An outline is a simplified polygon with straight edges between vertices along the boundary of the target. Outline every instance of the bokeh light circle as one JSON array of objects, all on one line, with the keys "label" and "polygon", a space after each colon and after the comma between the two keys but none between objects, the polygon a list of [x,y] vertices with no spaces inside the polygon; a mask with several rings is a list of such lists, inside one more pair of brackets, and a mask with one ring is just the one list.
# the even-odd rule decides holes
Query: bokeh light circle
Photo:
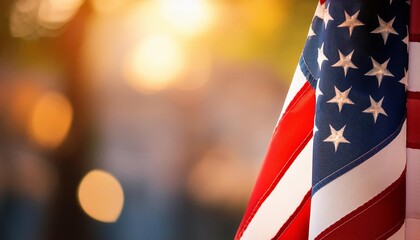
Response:
[{"label": "bokeh light circle", "polygon": [[124,74],[129,84],[137,90],[154,92],[162,89],[172,84],[183,71],[185,69],[186,61],[186,57],[180,44],[174,39],[168,36],[160,34],[146,36],[130,53],[124,67]]},{"label": "bokeh light circle", "polygon": [[86,174],[80,183],[78,190],[78,200],[84,212],[92,218],[99,221],[111,223],[116,221],[120,215],[124,204],[124,195],[122,187],[119,182],[114,176],[107,172],[102,170],[93,170]]},{"label": "bokeh light circle", "polygon": [[45,94],[36,102],[29,120],[29,135],[38,145],[48,148],[52,148],[56,147],[64,140],[68,133],[73,119],[73,111],[70,101],[62,94],[55,91],[50,91]]}]

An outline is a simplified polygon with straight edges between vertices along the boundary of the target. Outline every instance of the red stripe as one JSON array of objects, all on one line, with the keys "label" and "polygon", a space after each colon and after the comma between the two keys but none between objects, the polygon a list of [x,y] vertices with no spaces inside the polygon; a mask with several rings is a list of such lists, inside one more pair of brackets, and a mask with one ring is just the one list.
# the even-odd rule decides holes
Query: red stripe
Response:
[{"label": "red stripe", "polygon": [[415,42],[420,42],[420,0],[411,0],[411,5],[410,24],[410,41]]},{"label": "red stripe", "polygon": [[420,42],[420,34],[414,35],[416,34],[410,34],[409,39],[410,42]]},{"label": "red stripe", "polygon": [[273,239],[277,240],[282,239],[286,240],[290,239],[299,240],[304,240],[308,239],[309,233],[309,221],[310,217],[311,195],[311,189],[305,196],[300,205],[290,217],[287,221],[280,229]]},{"label": "red stripe", "polygon": [[420,100],[420,92],[408,91],[407,94],[407,98],[411,99],[415,99]]},{"label": "red stripe", "polygon": [[312,137],[313,121],[315,112],[315,91],[307,81],[300,91],[296,95],[289,105],[279,122],[275,131],[259,176],[243,219],[236,235],[234,239],[239,239],[261,205],[270,194],[280,180],[293,162]]},{"label": "red stripe", "polygon": [[334,224],[325,230],[318,236],[314,239],[338,239],[342,240],[361,239],[387,239],[400,229],[404,221],[405,215],[405,170],[399,179],[378,195],[360,207],[344,217]]},{"label": "red stripe", "polygon": [[416,149],[420,149],[420,113],[419,115],[420,109],[420,92],[408,92],[407,99],[407,147]]}]

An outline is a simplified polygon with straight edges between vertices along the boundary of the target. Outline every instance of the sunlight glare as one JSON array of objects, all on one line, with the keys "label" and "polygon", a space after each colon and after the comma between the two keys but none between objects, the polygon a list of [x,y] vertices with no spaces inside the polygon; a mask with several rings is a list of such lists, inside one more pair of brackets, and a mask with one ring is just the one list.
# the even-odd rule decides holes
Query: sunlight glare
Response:
[{"label": "sunlight glare", "polygon": [[201,33],[209,27],[215,19],[215,15],[214,6],[210,4],[210,2],[206,0],[179,0],[175,1],[171,0],[161,0],[157,2],[162,12],[162,15],[173,28],[177,31],[188,36],[191,35],[195,35]]},{"label": "sunlight glare", "polygon": [[180,74],[184,71],[186,63],[186,57],[180,44],[174,39],[168,36],[162,35],[151,35],[144,38],[134,49],[128,57],[124,69],[124,73],[130,85],[136,89],[150,91],[158,91],[172,84]]}]

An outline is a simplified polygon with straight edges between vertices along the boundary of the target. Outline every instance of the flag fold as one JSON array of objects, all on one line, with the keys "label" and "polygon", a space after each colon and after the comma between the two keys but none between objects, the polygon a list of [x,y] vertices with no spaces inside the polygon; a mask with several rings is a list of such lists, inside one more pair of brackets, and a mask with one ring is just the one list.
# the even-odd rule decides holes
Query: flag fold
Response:
[{"label": "flag fold", "polygon": [[336,0],[326,1],[320,0],[313,18],[304,48],[263,165],[248,206],[234,239],[420,239],[420,167],[420,0],[390,0]]}]

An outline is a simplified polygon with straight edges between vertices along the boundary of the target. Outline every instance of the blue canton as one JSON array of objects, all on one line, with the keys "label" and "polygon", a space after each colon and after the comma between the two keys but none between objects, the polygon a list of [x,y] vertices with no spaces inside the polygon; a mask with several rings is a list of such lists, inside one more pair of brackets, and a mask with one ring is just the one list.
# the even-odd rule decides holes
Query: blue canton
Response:
[{"label": "blue canton", "polygon": [[313,194],[327,184],[367,160],[391,142],[401,131],[405,118],[406,93],[408,60],[408,28],[409,4],[404,0],[359,0],[355,1],[341,0],[334,0],[319,4],[310,29],[307,41],[300,62],[301,70],[315,89],[317,97],[314,138],[313,177]]}]

